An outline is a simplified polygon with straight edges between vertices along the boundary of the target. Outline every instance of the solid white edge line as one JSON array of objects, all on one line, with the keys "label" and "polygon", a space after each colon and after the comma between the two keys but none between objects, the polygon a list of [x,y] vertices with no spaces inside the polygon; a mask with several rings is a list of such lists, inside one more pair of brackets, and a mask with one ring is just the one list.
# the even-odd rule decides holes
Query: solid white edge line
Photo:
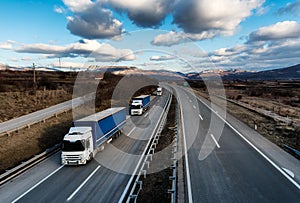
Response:
[{"label": "solid white edge line", "polygon": [[64,165],[61,165],[60,167],[55,170],[51,173],[36,184],[33,186],[28,190],[24,193],[14,200],[11,202],[13,203],[17,202],[19,200],[27,194],[38,186],[46,180],[51,176],[61,169],[62,167],[63,169]]},{"label": "solid white edge line", "polygon": [[143,116],[146,117],[149,115],[149,112],[148,112]]},{"label": "solid white edge line", "polygon": [[127,135],[128,136],[130,136],[132,132],[136,129],[136,125]]},{"label": "solid white edge line", "polygon": [[72,194],[68,197],[67,201],[70,201],[79,191],[88,181],[98,170],[101,166],[99,165],[85,180]]},{"label": "solid white edge line", "polygon": [[228,122],[215,111],[212,108],[202,101],[196,96],[197,99],[206,106],[213,112],[222,120],[231,128],[245,141],[253,148],[264,158],[274,167],[283,175],[292,183],[300,190],[300,185],[291,177],[282,169],[277,165],[268,157],[260,150],[246,138],[237,130]]},{"label": "solid white edge line", "polygon": [[184,149],[185,159],[187,182],[188,195],[188,199],[189,203],[193,203],[193,201],[191,185],[190,175],[189,168],[188,156],[186,143],[184,122],[183,120],[183,116],[182,105],[180,97],[178,97],[178,100],[180,104],[181,119],[182,127],[182,131],[184,143]]},{"label": "solid white edge line", "polygon": [[[143,158],[145,157],[141,156],[138,163],[137,163],[136,167],[129,180],[118,202],[118,203],[122,203],[125,197],[125,196],[129,189],[131,183],[136,174],[139,167]],[[142,154],[146,154],[145,153],[150,143],[151,139],[154,135],[154,132],[153,132]],[[164,113],[162,112],[158,120],[159,121],[160,121]],[[159,122],[157,122],[154,128],[154,129],[158,129],[157,128],[159,124]],[[165,109],[167,105],[167,103],[166,103],[163,109]],[[169,100],[171,97],[171,93],[169,96]]]},{"label": "solid white edge line", "polygon": [[220,148],[220,146],[217,141],[213,135],[212,133],[211,136],[213,140],[216,144],[217,147]]},{"label": "solid white edge line", "polygon": [[203,120],[203,116],[202,118],[201,114],[199,114],[200,119]]}]

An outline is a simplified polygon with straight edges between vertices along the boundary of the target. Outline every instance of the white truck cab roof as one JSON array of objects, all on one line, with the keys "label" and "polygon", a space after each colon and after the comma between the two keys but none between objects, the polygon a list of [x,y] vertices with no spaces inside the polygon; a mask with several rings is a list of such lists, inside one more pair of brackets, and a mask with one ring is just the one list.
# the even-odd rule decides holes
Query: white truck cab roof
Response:
[{"label": "white truck cab roof", "polygon": [[64,140],[74,141],[88,138],[90,135],[91,134],[87,134],[92,131],[92,128],[90,127],[71,127],[68,133],[68,134],[65,135]]}]

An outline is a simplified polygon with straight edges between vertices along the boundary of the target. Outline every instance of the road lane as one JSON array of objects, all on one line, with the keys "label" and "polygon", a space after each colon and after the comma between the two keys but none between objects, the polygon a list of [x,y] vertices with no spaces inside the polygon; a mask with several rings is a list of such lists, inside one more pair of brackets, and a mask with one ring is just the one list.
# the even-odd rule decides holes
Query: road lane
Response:
[{"label": "road lane", "polygon": [[[131,132],[131,137],[124,135],[106,145],[104,151],[98,153],[93,161],[84,166],[66,166],[64,167],[25,195],[17,202],[64,202],[73,194],[71,202],[81,202],[89,200],[93,202],[113,202],[119,199],[131,175],[120,173],[120,171],[130,171],[136,165],[138,156],[137,155],[135,160],[125,154],[138,155],[142,153],[146,145],[147,139],[153,130],[156,123],[167,100],[167,94],[162,97],[151,101],[152,106],[146,117],[140,116],[132,117],[128,123],[128,125],[135,126],[137,127]],[[24,186],[25,190],[22,189],[23,193],[16,190],[16,185],[10,184],[10,191],[8,191],[6,185],[9,185],[9,183],[2,185],[0,189],[1,202],[9,202],[18,197],[33,186],[29,180]],[[26,179],[31,177],[24,177],[23,174],[12,180],[17,182],[21,179],[19,178]],[[106,162],[113,163],[119,163],[115,165],[101,165]],[[119,171],[114,171],[109,168],[119,167]],[[2,193],[8,198],[2,199]],[[87,180],[87,178],[94,172],[93,176]],[[125,152],[120,154],[116,149]],[[42,169],[43,165],[39,166],[35,166]],[[56,162],[61,161],[56,158]],[[100,163],[101,167],[97,169]],[[85,180],[87,182],[83,184]],[[77,189],[78,191],[74,193]]]},{"label": "road lane", "polygon": [[[260,202],[264,201],[295,202],[299,201],[300,195],[299,190],[285,177],[264,158],[237,134],[232,128],[225,124],[220,139],[215,138],[220,147],[219,149],[211,134],[215,135],[214,131],[218,131],[217,127],[219,122],[224,122],[216,116],[202,103],[196,99],[197,103],[190,102],[192,96],[190,93],[175,87],[178,96],[182,98],[183,118],[185,128],[185,132],[188,142],[193,142],[188,151],[189,166],[191,179],[191,189],[193,197],[193,202],[218,202],[222,201],[227,202]],[[192,105],[199,106],[203,120],[198,116],[200,112],[195,112]],[[191,137],[196,131],[197,137]],[[211,120],[217,123],[210,123]],[[195,121],[195,116],[199,119]],[[210,124],[213,126],[209,129]]]}]

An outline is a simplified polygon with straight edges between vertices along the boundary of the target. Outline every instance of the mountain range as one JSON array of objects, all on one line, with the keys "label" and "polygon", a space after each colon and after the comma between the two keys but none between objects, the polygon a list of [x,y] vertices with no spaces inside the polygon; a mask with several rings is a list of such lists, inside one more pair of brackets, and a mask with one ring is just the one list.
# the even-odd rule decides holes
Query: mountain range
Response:
[{"label": "mountain range", "polygon": [[[218,69],[206,70],[199,72],[190,72],[188,73],[176,72],[165,70],[143,70],[136,67],[130,66],[104,66],[92,65],[88,67],[87,71],[103,73],[106,72],[110,72],[119,75],[130,75],[128,74],[137,75],[146,75],[150,77],[154,77],[160,80],[171,80],[182,79],[195,80],[212,79],[216,77],[220,77],[225,80],[293,80],[300,79],[300,64],[289,67],[269,70],[260,71],[236,70],[238,69],[222,70]],[[32,67],[13,67],[2,64],[0,64],[0,70],[8,70],[21,71],[32,70]],[[38,71],[63,71],[57,68],[38,67],[34,68]]]}]

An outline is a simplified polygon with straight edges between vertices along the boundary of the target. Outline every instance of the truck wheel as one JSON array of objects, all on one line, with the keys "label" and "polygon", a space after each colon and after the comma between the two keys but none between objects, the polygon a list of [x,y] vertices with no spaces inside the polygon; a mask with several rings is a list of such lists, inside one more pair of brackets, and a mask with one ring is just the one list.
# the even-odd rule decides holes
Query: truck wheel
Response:
[{"label": "truck wheel", "polygon": [[91,152],[88,159],[88,163],[89,162],[93,159],[93,156]]}]

